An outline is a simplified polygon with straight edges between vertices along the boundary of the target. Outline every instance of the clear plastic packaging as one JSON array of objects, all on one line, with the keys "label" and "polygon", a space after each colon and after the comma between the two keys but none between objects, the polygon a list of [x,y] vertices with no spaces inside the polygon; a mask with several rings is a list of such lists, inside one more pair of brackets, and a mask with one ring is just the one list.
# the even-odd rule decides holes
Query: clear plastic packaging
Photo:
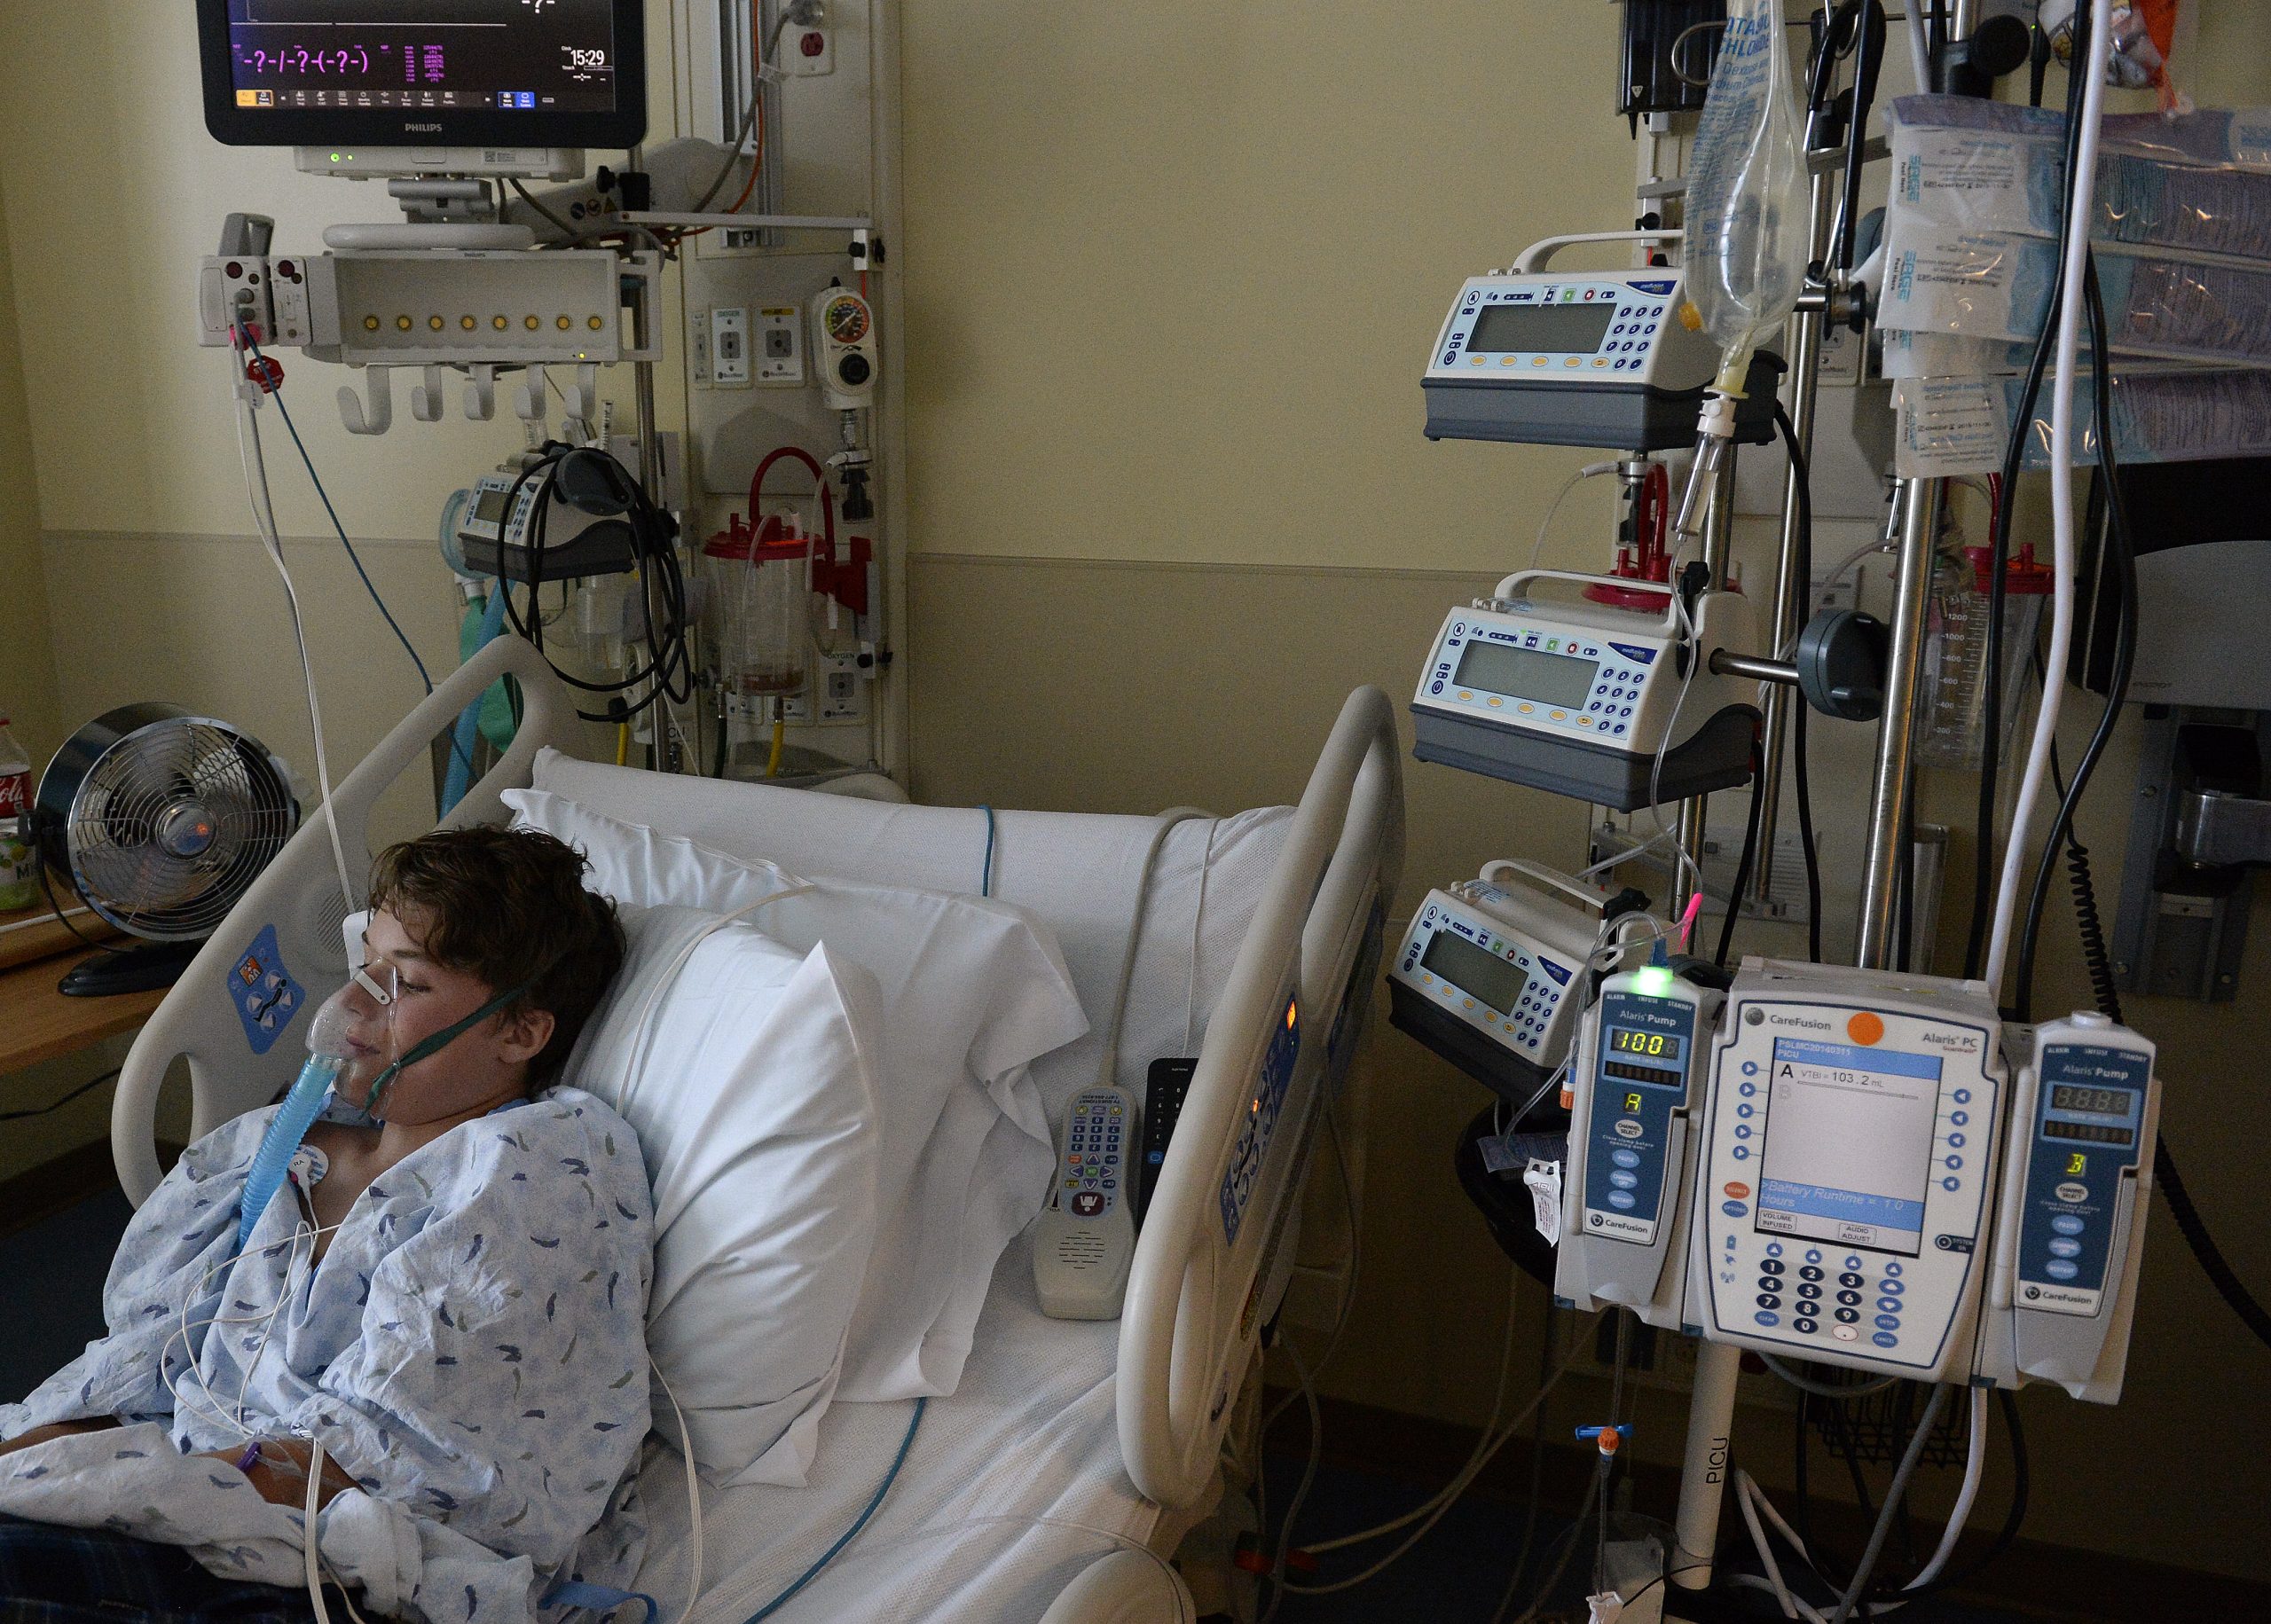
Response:
[{"label": "clear plastic packaging", "polygon": [[[2118,370],[2113,377],[2110,415],[2117,459],[2126,465],[2271,455],[2271,372],[2164,368]],[[1894,471],[1904,479],[1988,473],[2000,468],[2024,386],[2019,377],[1901,379],[1894,386],[1897,428]],[[2076,385],[2076,459],[2085,464],[2096,459],[2094,379],[2086,371]],[[2045,390],[2025,438],[2023,467],[2036,471],[2048,467],[2049,403]]]},{"label": "clear plastic packaging", "polygon": [[1685,290],[1722,353],[1719,388],[1739,394],[1753,348],[1788,319],[1802,289],[1810,247],[1809,197],[1780,0],[1732,0],[1696,137],[1690,169],[1685,224]]},{"label": "clear plastic packaging", "polygon": [[[1985,546],[1963,547],[1961,560],[1943,556],[1936,572],[1928,615],[1922,671],[1922,724],[1917,745],[1918,759],[1929,765],[1975,771],[1981,765],[1985,710],[1985,664],[1992,616],[1992,552]],[[2053,586],[2053,571],[2034,561],[2031,545],[2022,545],[2006,565],[2000,737],[2011,739],[2027,673],[2026,650],[2033,647],[2043,605]]]}]

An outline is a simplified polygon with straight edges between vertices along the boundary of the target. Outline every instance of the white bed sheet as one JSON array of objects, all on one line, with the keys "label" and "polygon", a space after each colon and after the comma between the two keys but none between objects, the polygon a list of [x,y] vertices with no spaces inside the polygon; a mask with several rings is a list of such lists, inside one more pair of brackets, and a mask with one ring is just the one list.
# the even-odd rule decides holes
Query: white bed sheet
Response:
[{"label": "white bed sheet", "polygon": [[[1163,1513],[1140,1495],[1121,1465],[1113,1408],[1118,1322],[1063,1322],[1041,1315],[1032,1285],[1029,1240],[1020,1236],[1001,1258],[958,1393],[930,1402],[904,1465],[872,1521],[820,1575],[773,1618],[785,1624],[805,1621],[1036,1620],[1082,1569],[1115,1549],[1146,1545]],[[692,1624],[741,1624],[791,1583],[851,1526],[879,1485],[906,1434],[912,1402],[833,1405],[821,1423],[819,1454],[808,1487],[703,1488],[705,1590]],[[661,1602],[663,1624],[676,1624],[687,1598],[688,1506],[680,1455],[649,1443],[640,1484],[653,1531],[639,1587]]]}]

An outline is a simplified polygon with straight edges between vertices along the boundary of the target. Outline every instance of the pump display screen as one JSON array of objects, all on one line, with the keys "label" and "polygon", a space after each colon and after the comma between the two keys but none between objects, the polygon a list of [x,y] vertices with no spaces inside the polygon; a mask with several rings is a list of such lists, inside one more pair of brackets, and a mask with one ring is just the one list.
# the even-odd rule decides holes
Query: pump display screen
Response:
[{"label": "pump display screen", "polygon": [[1533,700],[1552,706],[1582,706],[1591,690],[1599,666],[1595,662],[1479,639],[1467,643],[1454,679],[1458,686]]},{"label": "pump display screen", "polygon": [[2133,1110],[2135,1095],[2131,1090],[2086,1087],[2061,1084],[2053,1087],[2051,1108],[2057,1110],[2103,1115],[2126,1118]]},{"label": "pump display screen", "polygon": [[1608,1035],[1611,1053],[1646,1057],[1675,1066],[1680,1065],[1685,1046],[1684,1040],[1678,1035],[1618,1027]]},{"label": "pump display screen", "polygon": [[493,523],[500,520],[507,511],[508,494],[506,490],[492,488],[483,490],[475,501],[473,517],[478,522]]},{"label": "pump display screen", "polygon": [[1593,304],[1497,304],[1484,307],[1476,317],[1466,347],[1467,353],[1593,353],[1606,336],[1616,313],[1614,299]]},{"label": "pump display screen", "polygon": [[230,66],[235,107],[251,113],[290,109],[481,109],[496,113],[607,114],[617,109],[613,0],[227,0]]},{"label": "pump display screen", "polygon": [[1846,1246],[1913,1256],[1919,1255],[1934,1144],[1942,1062],[1938,1057],[1786,1037],[1775,1040],[1755,1226],[1759,1231],[1826,1240]]},{"label": "pump display screen", "polygon": [[1504,1012],[1514,1009],[1528,981],[1523,968],[1501,958],[1450,930],[1437,930],[1421,958],[1421,968],[1469,993],[1494,1009]]}]

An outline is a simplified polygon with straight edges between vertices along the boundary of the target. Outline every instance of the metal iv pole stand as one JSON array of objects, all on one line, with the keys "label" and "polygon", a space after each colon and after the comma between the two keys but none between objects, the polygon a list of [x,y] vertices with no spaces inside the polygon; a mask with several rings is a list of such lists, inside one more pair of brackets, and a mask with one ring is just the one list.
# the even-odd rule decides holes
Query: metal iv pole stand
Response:
[{"label": "metal iv pole stand", "polygon": [[[1901,480],[1894,489],[1899,545],[1888,673],[1880,727],[1860,899],[1857,962],[1863,969],[1893,968],[1903,841],[1913,794],[1913,743],[1925,621],[1944,483],[1936,480]],[[1702,1620],[1717,1614],[1702,1594],[1709,1589],[1727,1472],[1741,1352],[1732,1345],[1701,1339],[1697,1353],[1673,1549],[1669,1557],[1666,1617]],[[1825,313],[1810,299],[1793,318],[1793,425],[1810,452]],[[1778,686],[1770,689],[1764,775],[1755,792],[1769,796],[1762,812],[1757,895],[1767,895],[1783,734],[1791,704],[1805,702]],[[1773,628],[1778,647],[1803,621],[1811,583],[1796,581],[1796,466],[1786,490]],[[1812,194],[1812,227],[1817,247],[1824,238],[1835,183],[1829,172],[1816,172]],[[1968,32],[1968,3],[1958,6],[1958,37]],[[1701,804],[1690,803],[1700,831]],[[1846,138],[1859,141],[1866,132],[1853,129]],[[1688,833],[1687,807],[1683,807],[1683,835]]]}]

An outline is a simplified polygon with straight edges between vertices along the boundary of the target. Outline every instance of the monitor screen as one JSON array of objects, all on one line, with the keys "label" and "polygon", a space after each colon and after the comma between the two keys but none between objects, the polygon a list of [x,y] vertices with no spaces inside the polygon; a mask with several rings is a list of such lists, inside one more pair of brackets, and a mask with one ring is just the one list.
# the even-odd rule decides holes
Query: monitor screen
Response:
[{"label": "monitor screen", "polygon": [[1477,639],[1467,645],[1454,678],[1459,686],[1555,706],[1582,706],[1591,690],[1599,664],[1595,662]]},{"label": "monitor screen", "polygon": [[1422,958],[1423,968],[1504,1014],[1513,1009],[1528,983],[1528,975],[1521,966],[1499,957],[1448,930],[1436,930]]},{"label": "monitor screen", "polygon": [[208,125],[218,140],[246,145],[625,146],[644,136],[643,0],[198,0]]},{"label": "monitor screen", "polygon": [[1799,1039],[1777,1039],[1774,1048],[1755,1225],[1757,1230],[1913,1257],[1921,1251],[1926,1196],[1931,1174],[1942,1061],[1937,1056]]},{"label": "monitor screen", "polygon": [[1500,304],[1483,307],[1477,316],[1466,347],[1469,353],[1593,353],[1607,333],[1617,312],[1614,302],[1588,304]]}]

